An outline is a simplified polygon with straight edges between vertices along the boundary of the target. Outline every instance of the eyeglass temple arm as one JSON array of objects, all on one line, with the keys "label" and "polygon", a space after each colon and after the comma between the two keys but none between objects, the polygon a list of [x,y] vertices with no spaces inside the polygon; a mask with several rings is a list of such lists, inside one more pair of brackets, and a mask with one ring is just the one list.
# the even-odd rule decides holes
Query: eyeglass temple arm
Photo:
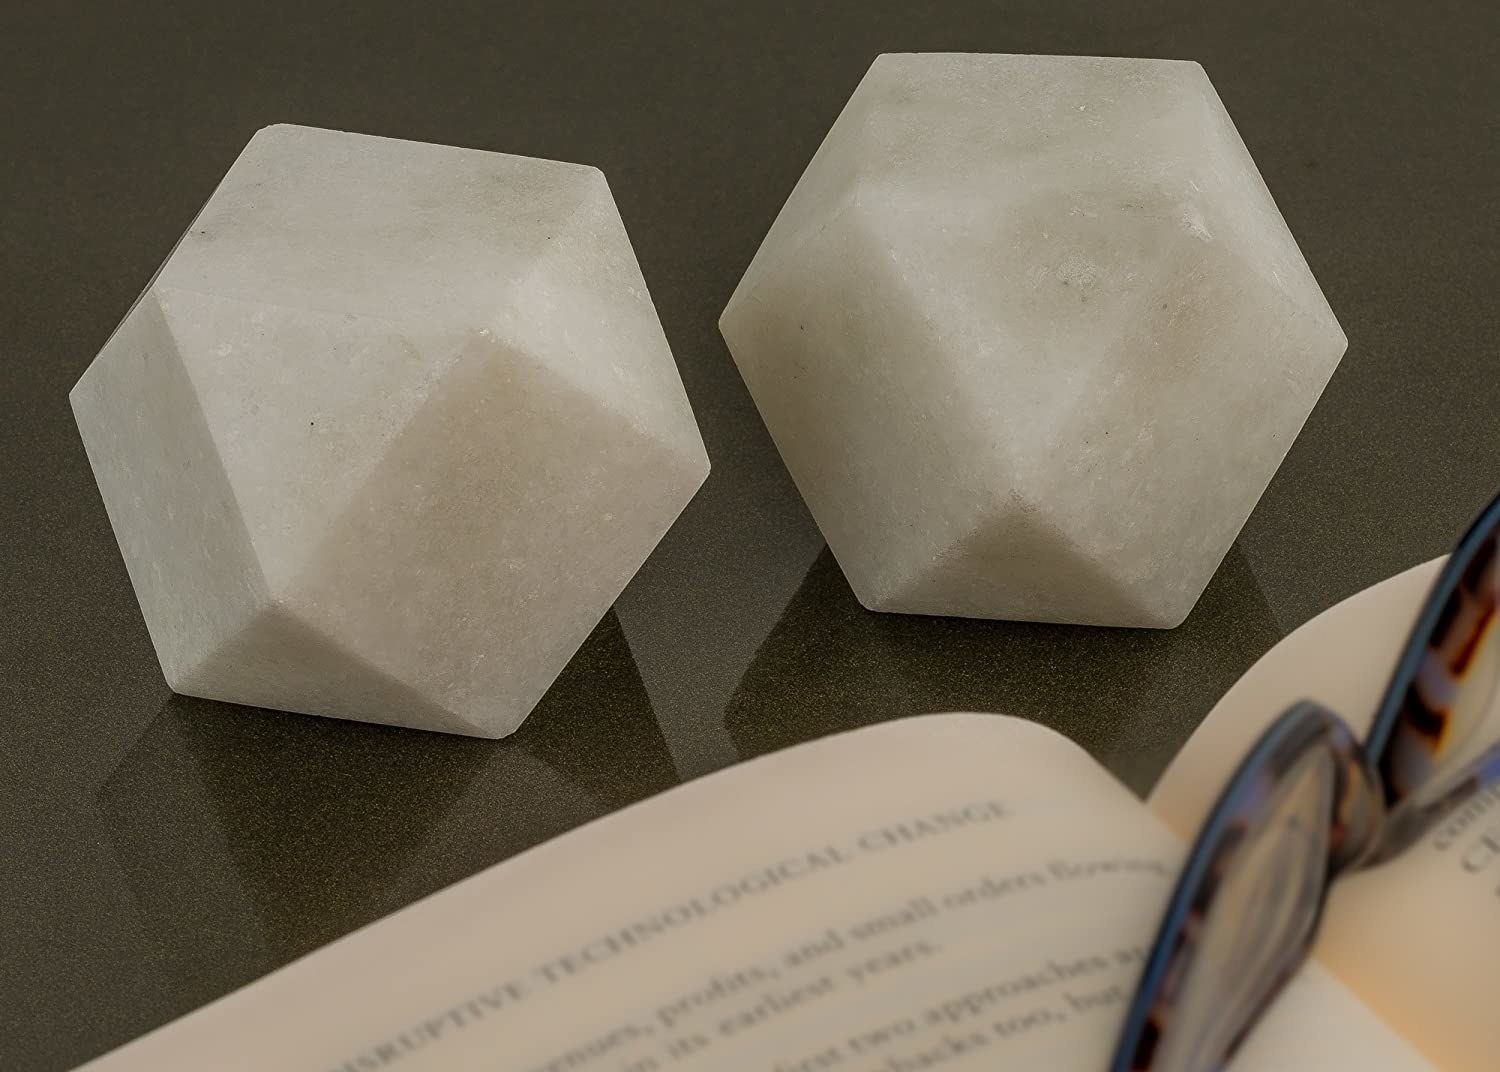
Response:
[{"label": "eyeglass temple arm", "polygon": [[1404,852],[1450,813],[1472,798],[1500,784],[1500,743],[1496,743],[1474,760],[1438,781],[1433,787],[1423,790],[1420,798],[1398,808],[1389,816],[1371,855],[1363,862],[1364,867],[1380,864]]}]

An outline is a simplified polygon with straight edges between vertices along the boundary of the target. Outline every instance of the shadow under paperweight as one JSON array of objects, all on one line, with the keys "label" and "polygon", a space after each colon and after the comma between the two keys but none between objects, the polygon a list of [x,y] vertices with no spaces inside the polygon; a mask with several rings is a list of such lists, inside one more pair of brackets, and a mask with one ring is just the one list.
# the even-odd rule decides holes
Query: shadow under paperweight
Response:
[{"label": "shadow under paperweight", "polygon": [[77,423],[167,681],[176,692],[251,705],[488,737],[507,735],[525,718],[706,478],[709,463],[671,353],[606,181],[597,168],[286,125],[255,135],[150,285],[70,394]]},{"label": "shadow under paperweight", "polygon": [[914,54],[881,56],[871,67],[791,194],[722,315],[721,331],[780,452],[860,602],[872,610],[1096,625],[1172,627],[1188,615],[1283,459],[1347,347],[1345,337],[1213,87],[1196,62],[1088,57]]}]

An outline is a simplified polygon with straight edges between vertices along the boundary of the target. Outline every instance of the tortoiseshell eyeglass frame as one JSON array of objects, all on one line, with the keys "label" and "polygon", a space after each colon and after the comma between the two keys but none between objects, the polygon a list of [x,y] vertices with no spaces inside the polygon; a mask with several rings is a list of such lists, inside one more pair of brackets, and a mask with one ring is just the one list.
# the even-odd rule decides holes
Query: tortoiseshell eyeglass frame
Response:
[{"label": "tortoiseshell eyeglass frame", "polygon": [[1404,646],[1363,745],[1342,717],[1315,703],[1303,700],[1283,713],[1247,754],[1204,823],[1172,895],[1127,1015],[1109,1072],[1155,1072],[1167,1038],[1175,1032],[1205,1028],[1173,1021],[1182,1004],[1184,985],[1204,985],[1191,970],[1209,927],[1246,925],[1236,917],[1211,918],[1216,896],[1257,835],[1278,836],[1263,824],[1274,820],[1278,791],[1290,775],[1321,757],[1318,776],[1328,779],[1330,810],[1326,853],[1309,864],[1321,886],[1307,926],[1265,937],[1286,944],[1267,953],[1257,979],[1236,982],[1249,988],[1249,999],[1216,1012],[1232,1016],[1236,1022],[1211,1025],[1216,1047],[1193,1072],[1221,1070],[1311,952],[1330,884],[1344,873],[1383,862],[1410,847],[1455,807],[1500,782],[1500,743],[1493,743],[1471,760],[1457,762],[1464,745],[1485,723],[1495,691],[1496,648],[1500,643],[1500,500],[1498,496],[1481,514],[1442,569]]}]

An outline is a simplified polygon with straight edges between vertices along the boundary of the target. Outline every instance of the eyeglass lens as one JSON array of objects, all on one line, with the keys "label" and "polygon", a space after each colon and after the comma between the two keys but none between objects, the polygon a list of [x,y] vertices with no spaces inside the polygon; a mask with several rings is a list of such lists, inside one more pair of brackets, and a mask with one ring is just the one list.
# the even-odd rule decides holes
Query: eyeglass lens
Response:
[{"label": "eyeglass lens", "polygon": [[1438,618],[1415,676],[1405,691],[1394,733],[1380,764],[1388,803],[1421,802],[1424,786],[1473,759],[1500,736],[1500,688],[1500,552],[1500,534],[1491,534],[1476,550],[1452,595],[1448,598]]},{"label": "eyeglass lens", "polygon": [[1181,1030],[1166,1033],[1152,1064],[1153,1072],[1198,1072],[1215,1064],[1235,1044],[1231,1034],[1242,1030],[1258,1006],[1300,961],[1316,923],[1326,876],[1330,822],[1336,778],[1332,757],[1325,749],[1309,751],[1273,790],[1275,796],[1251,824],[1228,833],[1214,867],[1228,869],[1207,879],[1215,889],[1206,916],[1189,920],[1187,940],[1198,945],[1197,955],[1187,958],[1189,976],[1172,987],[1183,999],[1172,1020]]}]

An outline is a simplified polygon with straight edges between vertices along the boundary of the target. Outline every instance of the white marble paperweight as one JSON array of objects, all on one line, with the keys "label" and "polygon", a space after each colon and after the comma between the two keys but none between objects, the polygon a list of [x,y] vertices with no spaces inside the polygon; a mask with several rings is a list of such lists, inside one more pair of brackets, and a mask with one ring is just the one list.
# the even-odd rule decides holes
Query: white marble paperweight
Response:
[{"label": "white marble paperweight", "polygon": [[1189,613],[1276,470],[1343,354],[1347,341],[1207,76],[1195,62],[1077,57],[922,54],[881,56],[871,67],[793,191],[723,313],[720,328],[785,462],[861,603],[882,611],[1125,626],[1174,627]]},{"label": "white marble paperweight", "polygon": [[587,166],[281,125],[256,134],[152,282],[70,394],[83,441],[168,684],[181,693],[271,708],[489,737],[508,735],[527,715],[708,475],[708,459],[667,343],[603,174]]}]

